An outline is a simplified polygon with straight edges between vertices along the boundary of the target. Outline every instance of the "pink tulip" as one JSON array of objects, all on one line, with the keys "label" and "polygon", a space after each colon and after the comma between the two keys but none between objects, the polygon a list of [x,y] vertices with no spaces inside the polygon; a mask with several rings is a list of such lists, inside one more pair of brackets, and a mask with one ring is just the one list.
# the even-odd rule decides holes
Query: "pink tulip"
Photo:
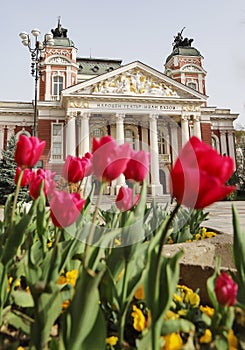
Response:
[{"label": "pink tulip", "polygon": [[216,299],[217,298],[219,304],[223,306],[232,306],[236,304],[236,298],[238,289],[238,285],[234,282],[228,274],[224,272],[223,272],[217,277],[216,281],[215,288]]},{"label": "pink tulip", "polygon": [[73,157],[75,156],[68,155],[65,162],[62,173],[62,176],[69,182],[76,183],[82,180],[83,180],[85,171],[85,164],[83,160],[82,162],[82,158],[78,157]]},{"label": "pink tulip", "polygon": [[93,154],[89,152],[88,152],[82,157],[82,161],[84,162],[84,169],[85,167],[84,175],[85,177],[89,176],[93,174],[93,166],[92,162]]},{"label": "pink tulip", "polygon": [[94,173],[97,178],[101,181],[111,181],[119,177],[125,170],[128,162],[130,158],[130,145],[127,143],[121,145],[117,145],[116,141],[110,136],[104,136],[99,140],[94,138],[93,141],[92,150],[93,156],[92,160]]},{"label": "pink tulip", "polygon": [[32,167],[37,163],[41,156],[43,152],[45,145],[45,141],[40,141],[37,137],[31,136],[33,137],[28,137],[25,135],[21,134],[18,141],[16,145],[15,156],[15,161],[18,166],[22,168],[25,167]]},{"label": "pink tulip", "polygon": [[72,193],[71,194],[65,191],[55,191],[51,197],[50,206],[50,216],[53,223],[56,227],[62,228],[67,227],[74,223],[78,218],[85,203],[85,199],[81,199],[80,195],[76,192]]},{"label": "pink tulip", "polygon": [[131,150],[131,158],[128,163],[125,171],[124,172],[125,178],[129,180],[133,180],[139,182],[143,181],[145,178],[149,170],[150,160],[150,155],[149,153],[142,150],[138,152]]},{"label": "pink tulip", "polygon": [[131,209],[132,207],[136,205],[140,197],[140,195],[139,194],[135,195],[134,202],[132,196],[133,196],[133,192],[131,188],[120,187],[118,194],[116,198],[116,202],[115,203],[118,209],[122,211],[127,211]]},{"label": "pink tulip", "polygon": [[[25,168],[23,171],[22,179],[21,180],[20,187],[24,187],[28,185],[30,182],[32,176],[32,172],[29,168]],[[15,185],[16,183],[17,185],[20,174],[20,173],[22,169],[19,167],[16,168],[16,173],[14,179]]]},{"label": "pink tulip", "polygon": [[227,156],[221,156],[215,149],[201,141],[196,137],[192,137],[187,143],[181,151],[170,173],[171,181],[170,185],[172,196],[176,198],[177,202],[191,208],[195,208],[198,209],[203,208],[217,201],[222,199],[237,188],[234,186],[226,186],[226,183],[234,171],[234,162],[232,158]]},{"label": "pink tulip", "polygon": [[56,184],[54,180],[56,173],[49,171],[51,170],[38,169],[37,171],[32,173],[32,178],[30,183],[30,187],[29,189],[30,195],[33,199],[37,199],[38,198],[40,194],[40,190],[42,182],[44,181],[44,186],[43,191],[44,189],[44,195],[47,197],[51,196],[56,187]]}]

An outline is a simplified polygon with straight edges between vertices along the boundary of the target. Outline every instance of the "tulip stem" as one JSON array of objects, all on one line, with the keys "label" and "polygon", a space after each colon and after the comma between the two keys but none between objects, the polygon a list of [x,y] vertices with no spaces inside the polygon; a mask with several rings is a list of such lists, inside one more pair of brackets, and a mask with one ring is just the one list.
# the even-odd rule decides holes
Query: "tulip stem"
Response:
[{"label": "tulip stem", "polygon": [[13,204],[11,216],[11,220],[10,225],[12,228],[14,218],[15,210],[16,209],[17,201],[21,185],[22,178],[24,173],[24,169],[21,169],[20,175],[19,175],[16,187],[14,199]]},{"label": "tulip stem", "polygon": [[99,194],[96,201],[95,208],[91,224],[89,233],[88,234],[87,240],[85,248],[84,257],[84,267],[87,268],[88,266],[88,261],[90,248],[91,244],[92,246],[95,229],[95,224],[99,209],[101,201],[103,194],[104,189],[106,184],[107,183],[103,181],[101,184]]}]

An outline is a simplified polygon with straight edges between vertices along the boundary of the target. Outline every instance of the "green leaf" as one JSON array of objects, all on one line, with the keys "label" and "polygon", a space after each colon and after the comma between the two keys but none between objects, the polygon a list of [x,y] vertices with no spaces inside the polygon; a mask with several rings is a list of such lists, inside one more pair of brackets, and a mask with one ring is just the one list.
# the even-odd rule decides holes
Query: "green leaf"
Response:
[{"label": "green leaf", "polygon": [[233,222],[234,235],[233,233],[233,257],[237,272],[235,275],[237,277],[235,277],[238,281],[239,288],[238,291],[237,300],[245,309],[245,232],[242,233],[241,230],[239,222],[238,214],[236,209],[233,204],[232,208]]},{"label": "green leaf", "polygon": [[106,330],[106,324],[102,311],[99,310],[94,326],[84,341],[82,342],[80,350],[97,349],[101,349],[103,350],[105,348]]},{"label": "green leaf", "polygon": [[215,310],[218,311],[219,309],[219,304],[216,297],[215,291],[215,287],[216,279],[218,275],[218,274],[217,270],[215,270],[213,275],[212,276],[208,278],[207,283],[207,289],[208,295]]},{"label": "green leaf", "polygon": [[82,269],[76,285],[76,292],[74,297],[69,307],[62,320],[61,329],[61,337],[63,338],[63,342],[66,349],[80,350],[84,340],[87,338],[94,326],[97,321],[99,310],[99,298],[98,285],[103,275],[104,271],[102,271],[96,274],[91,270],[88,274],[88,270]]},{"label": "green leaf", "polygon": [[162,325],[161,331],[161,335],[166,335],[171,333],[180,332],[187,333],[194,332],[195,330],[195,325],[191,322],[185,319],[177,319],[173,320],[165,320]]},{"label": "green leaf", "polygon": [[45,346],[49,338],[52,326],[60,314],[62,310],[62,297],[59,286],[52,282],[48,287],[38,298],[36,302],[36,308],[35,319],[33,324],[31,328],[31,343],[36,346],[37,350],[41,346]]},{"label": "green leaf", "polygon": [[4,318],[4,322],[12,326],[18,330],[20,330],[26,334],[30,335],[30,330],[32,319],[28,317],[24,314],[15,310],[16,311],[12,311],[6,314]]},{"label": "green leaf", "polygon": [[12,291],[12,293],[11,294],[14,300],[15,304],[19,306],[24,308],[29,307],[34,307],[34,303],[33,298],[31,294],[21,290],[15,290],[17,291]]}]

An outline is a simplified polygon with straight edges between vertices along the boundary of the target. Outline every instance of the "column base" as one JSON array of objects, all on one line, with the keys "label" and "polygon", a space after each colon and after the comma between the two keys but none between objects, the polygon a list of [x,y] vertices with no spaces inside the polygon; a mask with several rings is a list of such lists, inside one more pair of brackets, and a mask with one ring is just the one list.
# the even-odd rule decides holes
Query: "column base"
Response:
[{"label": "column base", "polygon": [[163,195],[163,188],[161,184],[150,184],[149,186],[148,184],[147,190],[148,194],[151,194],[153,196],[159,196]]}]

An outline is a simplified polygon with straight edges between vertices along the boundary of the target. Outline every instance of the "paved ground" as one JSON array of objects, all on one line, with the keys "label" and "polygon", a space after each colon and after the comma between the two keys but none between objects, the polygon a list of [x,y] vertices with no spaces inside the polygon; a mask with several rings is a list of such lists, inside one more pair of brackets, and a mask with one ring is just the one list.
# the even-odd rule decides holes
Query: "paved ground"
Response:
[{"label": "paved ground", "polygon": [[239,216],[240,225],[245,234],[245,201],[236,201],[232,202],[228,201],[221,201],[223,202],[218,202],[214,204],[207,208],[206,209],[209,213],[209,219],[207,222],[207,226],[212,227],[225,233],[233,234],[232,217],[232,205],[234,205],[238,212]]},{"label": "paved ground", "polygon": [[[208,221],[206,226],[220,231],[226,233],[231,234],[233,233],[232,220],[232,205],[234,205],[238,212],[240,221],[240,225],[245,234],[245,201],[236,201],[232,202],[228,201],[222,201],[214,204],[206,208],[209,213]],[[107,203],[106,201],[102,206],[107,207],[113,203],[108,195]],[[4,210],[0,209],[0,220],[4,219],[3,218],[3,211]],[[166,198],[164,198],[163,202],[166,202]]]}]

